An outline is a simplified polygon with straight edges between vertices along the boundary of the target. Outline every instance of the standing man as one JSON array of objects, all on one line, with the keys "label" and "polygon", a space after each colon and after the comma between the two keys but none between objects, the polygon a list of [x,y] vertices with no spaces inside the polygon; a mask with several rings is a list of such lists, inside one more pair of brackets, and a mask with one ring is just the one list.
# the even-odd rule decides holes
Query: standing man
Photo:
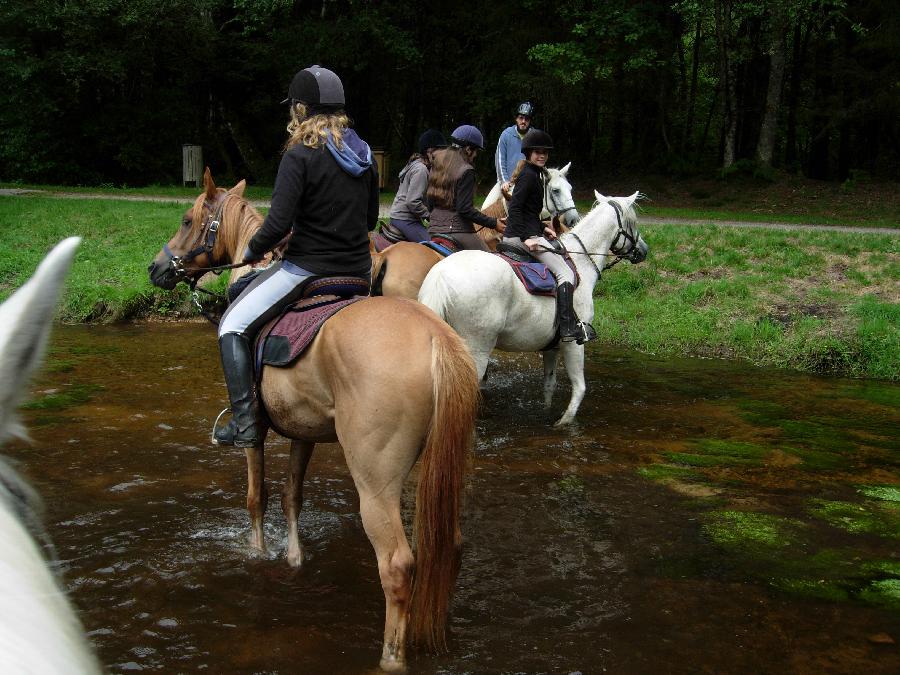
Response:
[{"label": "standing man", "polygon": [[510,189],[509,181],[519,161],[525,158],[521,148],[522,139],[531,126],[534,108],[530,102],[525,101],[518,106],[515,124],[505,129],[500,135],[495,155],[495,167],[498,181],[506,192]]}]

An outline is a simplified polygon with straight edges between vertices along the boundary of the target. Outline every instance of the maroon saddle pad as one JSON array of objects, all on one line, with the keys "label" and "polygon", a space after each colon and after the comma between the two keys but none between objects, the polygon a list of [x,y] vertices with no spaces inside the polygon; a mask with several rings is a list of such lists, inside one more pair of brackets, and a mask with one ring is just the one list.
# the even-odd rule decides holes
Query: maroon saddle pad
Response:
[{"label": "maroon saddle pad", "polygon": [[260,332],[257,342],[257,372],[261,374],[261,365],[269,365],[282,367],[291,365],[312,342],[325,322],[340,310],[366,297],[358,296],[347,299],[332,294],[304,299],[289,307],[282,315],[265,326]]}]

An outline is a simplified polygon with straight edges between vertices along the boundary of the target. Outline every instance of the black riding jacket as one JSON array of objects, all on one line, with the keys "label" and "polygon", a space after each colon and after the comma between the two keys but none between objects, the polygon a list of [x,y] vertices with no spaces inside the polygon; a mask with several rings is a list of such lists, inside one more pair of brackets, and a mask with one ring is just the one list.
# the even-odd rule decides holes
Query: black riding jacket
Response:
[{"label": "black riding jacket", "polygon": [[[261,254],[271,249],[291,230],[291,236],[283,258],[315,274],[334,276],[347,275],[364,276],[370,274],[371,260],[369,251],[368,232],[374,229],[378,219],[379,195],[377,167],[374,163],[359,176],[353,176],[342,168],[326,147],[311,148],[299,143],[286,151],[281,160],[273,192],[270,209],[262,226],[248,244],[253,253]],[[343,140],[355,151],[356,142],[366,145],[351,131],[347,131]]]},{"label": "black riding jacket", "polygon": [[543,205],[546,176],[547,171],[527,161],[516,182],[508,208],[508,224],[503,236],[509,238],[520,237],[523,241],[534,236],[543,236],[544,227],[540,219]]}]

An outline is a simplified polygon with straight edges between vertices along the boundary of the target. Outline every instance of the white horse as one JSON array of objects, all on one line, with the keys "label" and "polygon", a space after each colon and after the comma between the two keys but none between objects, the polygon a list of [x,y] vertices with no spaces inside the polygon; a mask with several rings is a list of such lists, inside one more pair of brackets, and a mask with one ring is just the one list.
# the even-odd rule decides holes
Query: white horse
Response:
[{"label": "white horse", "polygon": [[[83,628],[57,579],[49,569],[38,540],[46,541],[39,523],[40,501],[36,494],[8,463],[0,458],[0,673],[93,674],[102,670],[85,637]],[[41,264],[34,276],[0,307],[0,443],[12,437],[27,437],[15,409],[24,395],[29,376],[41,362],[60,291],[80,239],[74,236],[60,243]]]},{"label": "white horse", "polygon": [[[457,253],[436,264],[426,276],[419,293],[419,301],[432,309],[455,329],[467,344],[474,358],[479,378],[483,378],[492,348],[510,352],[544,351],[544,399],[546,407],[550,406],[555,387],[558,356],[561,350],[572,388],[572,395],[565,413],[556,422],[556,426],[571,423],[586,392],[584,376],[584,347],[573,342],[563,342],[547,350],[556,335],[555,317],[556,303],[553,297],[531,295],[526,291],[509,264],[493,254],[469,250]],[[593,290],[600,277],[602,269],[624,258],[636,264],[647,256],[648,247],[638,232],[634,204],[640,195],[636,192],[629,197],[605,197],[595,192],[597,202],[590,212],[568,233],[559,237],[575,261],[580,281],[574,295],[574,306],[580,320],[592,323],[594,315]],[[608,265],[607,258],[614,258]]]},{"label": "white horse", "polygon": [[[543,208],[540,218],[545,221],[557,215],[567,227],[572,227],[580,218],[575,205],[567,175],[571,166],[571,161],[561,169],[547,168],[547,182],[544,195]],[[501,191],[502,184],[498,181],[492,188],[483,202],[481,209],[484,212],[492,206],[491,215],[508,216],[508,204]],[[514,183],[512,189],[514,191]]]}]

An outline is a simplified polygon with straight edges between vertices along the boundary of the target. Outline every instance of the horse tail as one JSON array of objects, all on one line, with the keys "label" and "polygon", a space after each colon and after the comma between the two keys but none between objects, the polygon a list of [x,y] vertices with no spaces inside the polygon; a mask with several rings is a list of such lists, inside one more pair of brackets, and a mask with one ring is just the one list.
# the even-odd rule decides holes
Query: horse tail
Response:
[{"label": "horse tail", "polygon": [[480,394],[474,362],[461,338],[446,325],[440,325],[432,340],[433,413],[422,455],[419,481],[417,490],[414,535],[416,542],[416,562],[409,616],[411,638],[414,642],[427,645],[433,650],[446,650],[446,624],[449,605],[459,568],[461,545],[459,518],[464,480],[468,467]]},{"label": "horse tail", "polygon": [[380,252],[371,252],[372,263],[370,293],[371,296],[379,296],[383,295],[383,284],[387,269],[387,260],[384,254]]}]

